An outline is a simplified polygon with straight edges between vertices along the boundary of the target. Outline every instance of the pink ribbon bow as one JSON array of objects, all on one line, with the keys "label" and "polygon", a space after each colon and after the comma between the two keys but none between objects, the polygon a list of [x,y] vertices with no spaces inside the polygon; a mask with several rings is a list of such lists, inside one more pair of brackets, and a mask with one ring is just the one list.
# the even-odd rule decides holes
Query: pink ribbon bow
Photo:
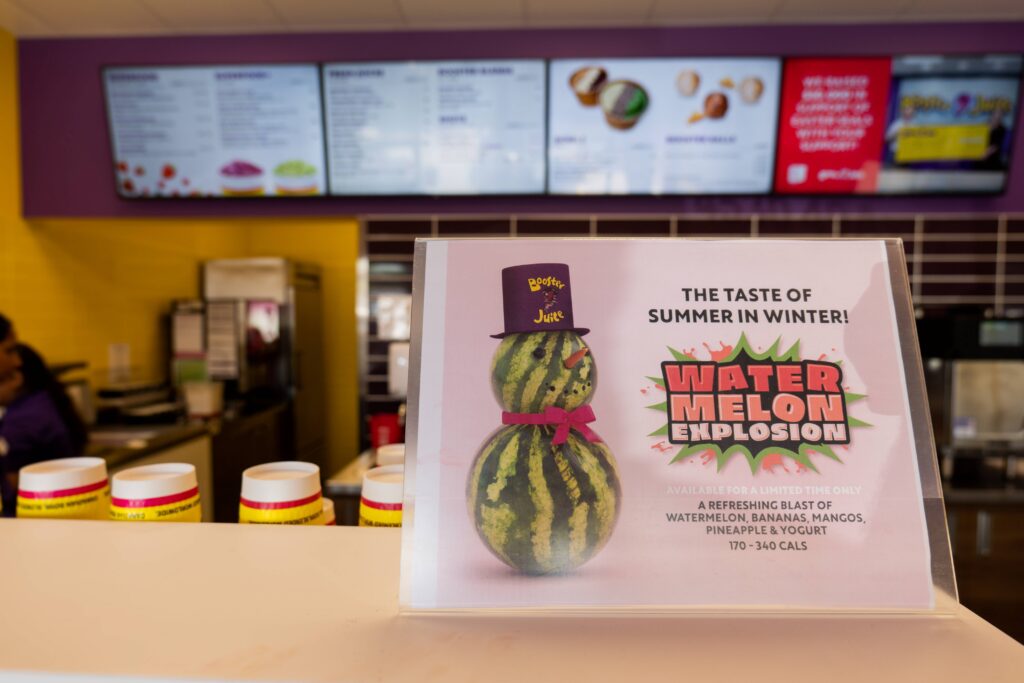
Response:
[{"label": "pink ribbon bow", "polygon": [[543,413],[520,413],[502,412],[502,425],[557,425],[552,443],[558,445],[566,442],[571,429],[576,429],[589,443],[601,442],[601,438],[586,424],[595,421],[596,417],[590,405],[585,405],[570,411],[554,406],[547,407]]}]

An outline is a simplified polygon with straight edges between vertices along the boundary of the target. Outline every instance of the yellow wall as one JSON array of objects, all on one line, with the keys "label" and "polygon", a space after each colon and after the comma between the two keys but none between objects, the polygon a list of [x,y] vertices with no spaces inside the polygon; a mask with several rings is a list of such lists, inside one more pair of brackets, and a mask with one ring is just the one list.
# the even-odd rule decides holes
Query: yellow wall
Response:
[{"label": "yellow wall", "polygon": [[339,467],[355,455],[358,444],[358,382],[355,310],[355,280],[359,225],[352,219],[99,219],[28,221],[21,219],[15,39],[0,29],[0,311],[14,320],[19,336],[36,347],[51,361],[87,360],[93,370],[106,369],[109,343],[125,343],[131,346],[132,364],[148,375],[165,375],[165,342],[161,320],[174,298],[191,298],[199,295],[199,263],[211,257],[282,256],[320,263],[324,271],[324,301],[328,424],[332,467]]}]

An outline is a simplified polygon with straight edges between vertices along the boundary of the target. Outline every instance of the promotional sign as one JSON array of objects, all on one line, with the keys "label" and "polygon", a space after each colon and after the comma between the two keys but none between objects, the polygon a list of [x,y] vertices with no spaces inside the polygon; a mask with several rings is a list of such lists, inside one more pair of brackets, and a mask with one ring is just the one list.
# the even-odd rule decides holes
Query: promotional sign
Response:
[{"label": "promotional sign", "polygon": [[847,58],[817,59],[798,58],[786,60],[783,81],[775,187],[778,192],[836,193],[873,192],[877,185],[889,89],[891,62],[889,58]]},{"label": "promotional sign", "polygon": [[539,194],[544,192],[545,70],[543,60],[335,63],[324,66],[324,87],[332,195],[409,194]]},{"label": "promotional sign", "polygon": [[552,194],[765,194],[771,190],[779,85],[779,60],[774,58],[696,59],[630,59],[552,60],[549,81],[550,111],[548,137],[549,190]]},{"label": "promotional sign", "polygon": [[402,604],[406,609],[655,608],[932,609],[955,593],[901,246],[898,241],[428,240],[417,242],[417,311],[413,342],[403,545]]},{"label": "promotional sign", "polygon": [[212,197],[306,196],[326,193],[318,67],[313,64],[196,67],[121,67],[105,69],[103,77],[115,161],[118,193],[125,197]]},{"label": "promotional sign", "polygon": [[781,110],[775,189],[781,193],[874,193],[999,192],[1005,184],[1017,106],[1022,59],[1020,55],[991,55],[974,57],[909,56],[894,58],[794,58],[786,61]]}]

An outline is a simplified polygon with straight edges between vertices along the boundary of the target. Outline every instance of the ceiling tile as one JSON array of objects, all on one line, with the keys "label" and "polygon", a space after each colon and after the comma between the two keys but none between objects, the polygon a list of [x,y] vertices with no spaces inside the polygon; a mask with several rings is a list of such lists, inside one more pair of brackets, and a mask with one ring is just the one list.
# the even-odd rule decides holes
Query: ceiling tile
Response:
[{"label": "ceiling tile", "polygon": [[401,26],[405,23],[396,0],[269,0],[278,14],[293,30],[335,30],[356,29],[368,27],[382,27]]},{"label": "ceiling tile", "polygon": [[913,0],[826,0],[784,0],[774,18],[780,20],[813,21],[843,19],[865,19],[880,20],[902,17],[909,8]]},{"label": "ceiling tile", "polygon": [[0,0],[0,27],[17,37],[51,35],[53,32],[41,19],[11,2],[7,0]]},{"label": "ceiling tile", "polygon": [[649,12],[655,0],[525,0],[527,21],[532,25],[572,25],[583,26],[606,25],[636,26],[647,23]]},{"label": "ceiling tile", "polygon": [[932,18],[949,18],[972,19],[976,20],[986,18],[1024,18],[1024,3],[1020,0],[973,0],[969,3],[959,0],[914,0],[912,8],[912,14],[923,19]]},{"label": "ceiling tile", "polygon": [[704,23],[729,24],[748,24],[767,20],[777,11],[783,0],[716,0],[709,2],[702,0],[656,0],[650,14],[651,22],[657,24],[683,23],[693,21]]},{"label": "ceiling tile", "polygon": [[505,26],[520,26],[525,24],[525,13],[524,0],[507,0],[503,2],[483,2],[479,0],[445,0],[441,2],[434,0],[399,0],[402,13],[409,25],[413,27],[432,26],[477,26],[482,27]]},{"label": "ceiling tile", "polygon": [[13,0],[15,4],[37,17],[57,34],[64,36],[105,35],[118,35],[166,32],[167,27],[145,6],[136,0]]},{"label": "ceiling tile", "polygon": [[285,25],[268,3],[263,0],[140,0],[169,27],[174,30],[195,33],[220,32],[231,32],[253,30],[283,30]]}]

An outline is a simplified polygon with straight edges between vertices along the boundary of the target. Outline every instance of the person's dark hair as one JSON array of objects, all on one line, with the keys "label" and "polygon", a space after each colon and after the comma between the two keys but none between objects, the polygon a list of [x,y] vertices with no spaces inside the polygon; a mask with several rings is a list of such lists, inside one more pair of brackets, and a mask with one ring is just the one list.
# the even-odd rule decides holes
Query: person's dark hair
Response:
[{"label": "person's dark hair", "polygon": [[7,317],[0,313],[0,341],[6,340],[13,330],[13,324]]},{"label": "person's dark hair", "polygon": [[21,359],[20,372],[23,378],[21,391],[26,394],[32,394],[43,391],[47,393],[54,405],[68,433],[76,455],[82,454],[88,441],[88,430],[63,386],[40,355],[28,345],[18,344],[17,348]]}]

